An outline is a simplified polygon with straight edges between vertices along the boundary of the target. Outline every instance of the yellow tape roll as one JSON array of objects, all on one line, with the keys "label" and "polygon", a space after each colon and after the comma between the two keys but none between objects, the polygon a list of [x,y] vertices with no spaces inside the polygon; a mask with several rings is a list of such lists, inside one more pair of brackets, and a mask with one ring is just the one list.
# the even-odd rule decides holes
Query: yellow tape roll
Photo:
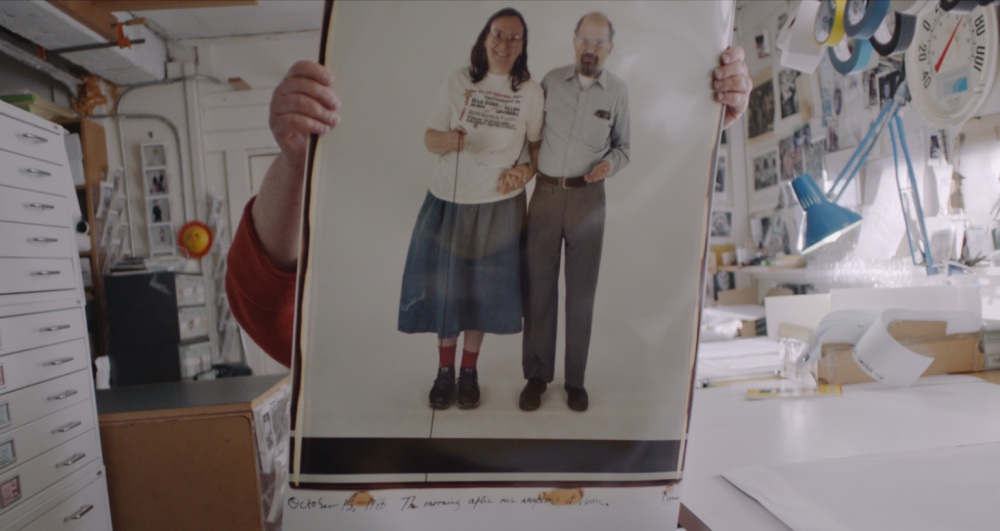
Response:
[{"label": "yellow tape roll", "polygon": [[828,46],[835,46],[840,43],[845,36],[844,21],[844,17],[847,0],[822,0],[814,24],[814,38],[818,44]]}]

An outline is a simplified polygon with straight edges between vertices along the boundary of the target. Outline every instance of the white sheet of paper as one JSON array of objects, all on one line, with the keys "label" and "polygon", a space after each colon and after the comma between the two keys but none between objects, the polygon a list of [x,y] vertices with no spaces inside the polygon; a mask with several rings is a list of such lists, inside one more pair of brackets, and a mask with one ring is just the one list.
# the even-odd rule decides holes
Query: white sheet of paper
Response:
[{"label": "white sheet of paper", "polygon": [[926,450],[771,466],[755,466],[724,471],[723,476],[735,486],[755,499],[795,531],[880,531],[890,529],[904,529],[908,531],[938,531],[944,529],[960,529],[964,531],[987,531],[997,529],[995,505],[999,491],[995,473],[1000,467],[1000,443]]},{"label": "white sheet of paper", "polygon": [[981,312],[977,288],[942,285],[940,286],[923,286],[896,288],[879,288],[835,289],[830,291],[830,311],[847,310],[863,310],[879,312],[892,308],[903,308],[932,311],[942,310],[947,311],[970,311],[979,316]]},{"label": "white sheet of paper", "polygon": [[853,359],[863,371],[877,381],[890,385],[904,387],[914,382],[933,363],[933,358],[916,353],[901,344],[889,334],[887,328],[892,322],[901,320],[916,321],[947,321],[946,334],[953,334],[973,332],[979,328],[979,319],[970,312],[926,312],[898,309],[890,309],[883,312],[879,318],[856,343],[852,351]]}]

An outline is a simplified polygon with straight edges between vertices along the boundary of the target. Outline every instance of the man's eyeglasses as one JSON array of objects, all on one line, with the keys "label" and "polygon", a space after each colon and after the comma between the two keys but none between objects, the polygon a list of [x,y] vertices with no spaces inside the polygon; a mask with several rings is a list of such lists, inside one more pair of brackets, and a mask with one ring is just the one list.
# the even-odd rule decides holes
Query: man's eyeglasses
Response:
[{"label": "man's eyeglasses", "polygon": [[577,36],[573,39],[576,45],[584,48],[592,48],[599,51],[604,49],[610,42],[602,39],[592,40]]},{"label": "man's eyeglasses", "polygon": [[512,45],[517,45],[522,44],[523,40],[523,36],[520,34],[515,34],[507,35],[497,30],[491,30],[490,33],[491,38],[496,42],[501,43],[505,41]]}]

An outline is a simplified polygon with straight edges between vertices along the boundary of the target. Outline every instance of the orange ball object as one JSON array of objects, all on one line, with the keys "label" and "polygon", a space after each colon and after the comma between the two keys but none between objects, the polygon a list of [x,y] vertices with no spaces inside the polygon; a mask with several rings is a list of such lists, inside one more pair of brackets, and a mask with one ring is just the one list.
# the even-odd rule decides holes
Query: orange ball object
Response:
[{"label": "orange ball object", "polygon": [[191,258],[200,258],[206,255],[212,247],[214,237],[212,232],[207,225],[198,221],[193,221],[184,225],[179,232],[178,237],[178,244],[184,254]]}]

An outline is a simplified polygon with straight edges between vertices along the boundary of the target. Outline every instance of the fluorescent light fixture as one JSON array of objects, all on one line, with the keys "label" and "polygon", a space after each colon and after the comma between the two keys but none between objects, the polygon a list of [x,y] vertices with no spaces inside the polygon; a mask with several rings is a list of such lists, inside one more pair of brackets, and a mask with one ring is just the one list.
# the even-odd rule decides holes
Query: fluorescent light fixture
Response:
[{"label": "fluorescent light fixture", "polygon": [[801,206],[805,211],[805,233],[802,254],[808,254],[823,246],[836,240],[842,235],[859,226],[862,221],[861,216],[843,207],[837,205],[829,201],[809,174],[803,174],[792,181],[792,186]]}]

